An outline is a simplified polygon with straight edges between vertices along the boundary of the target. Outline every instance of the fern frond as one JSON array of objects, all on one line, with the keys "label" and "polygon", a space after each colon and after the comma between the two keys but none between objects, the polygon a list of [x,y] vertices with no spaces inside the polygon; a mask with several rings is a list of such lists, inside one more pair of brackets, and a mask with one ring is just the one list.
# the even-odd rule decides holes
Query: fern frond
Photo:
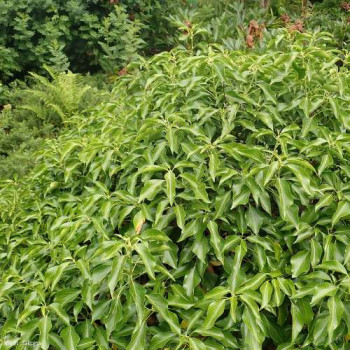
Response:
[{"label": "fern frond", "polygon": [[35,73],[30,73],[36,83],[35,87],[26,90],[25,93],[30,96],[31,104],[27,104],[24,108],[31,111],[36,114],[39,119],[55,121],[54,120],[66,121],[71,116],[84,108],[83,103],[82,102],[86,94],[91,88],[90,86],[85,84],[82,76],[69,71],[65,73],[56,73],[46,66],[46,68],[53,81],[45,77],[39,75]]}]

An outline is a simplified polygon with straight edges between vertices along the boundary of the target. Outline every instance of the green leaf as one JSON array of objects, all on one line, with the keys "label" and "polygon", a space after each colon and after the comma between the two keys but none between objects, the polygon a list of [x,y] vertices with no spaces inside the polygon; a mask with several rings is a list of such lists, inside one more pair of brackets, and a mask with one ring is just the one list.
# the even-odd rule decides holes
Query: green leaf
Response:
[{"label": "green leaf", "polygon": [[264,186],[265,186],[270,182],[272,178],[275,174],[279,167],[279,162],[277,161],[273,161],[269,166],[264,179]]},{"label": "green leaf", "polygon": [[141,322],[138,322],[132,334],[131,341],[126,348],[126,350],[136,350],[143,349],[145,348],[146,334],[146,326],[145,322],[139,321]]},{"label": "green leaf", "polygon": [[310,252],[306,251],[300,251],[291,258],[292,272],[292,278],[297,277],[304,273],[309,271],[310,267]]},{"label": "green leaf", "polygon": [[286,166],[293,172],[299,183],[307,194],[309,195],[313,195],[313,193],[311,189],[311,185],[310,175],[305,169],[305,167],[294,164],[290,162],[287,162]]},{"label": "green leaf", "polygon": [[153,180],[149,180],[142,189],[138,200],[138,203],[140,203],[146,199],[151,200],[159,193],[164,183],[164,180],[152,179]]},{"label": "green leaf", "polygon": [[188,238],[192,236],[196,236],[199,233],[204,231],[203,225],[200,219],[197,219],[190,221],[184,228],[180,237],[178,241],[179,242],[183,241]]},{"label": "green leaf", "polygon": [[153,295],[147,295],[147,297],[150,302],[154,308],[162,317],[168,324],[170,328],[173,332],[177,334],[181,334],[181,331],[176,314],[173,313],[168,310],[168,306],[166,301],[161,295],[155,294],[151,294]]},{"label": "green leaf", "polygon": [[138,253],[140,256],[145,267],[146,271],[151,278],[155,280],[155,276],[154,271],[156,266],[156,262],[155,258],[151,255],[147,246],[143,243],[138,243],[140,244],[135,245],[135,249]]},{"label": "green leaf", "polygon": [[175,216],[176,214],[176,219],[178,227],[180,227],[183,231],[185,224],[185,220],[186,214],[184,209],[183,206],[179,205],[176,205],[174,208]]},{"label": "green leaf", "polygon": [[333,98],[329,98],[329,101],[333,110],[335,118],[336,117],[339,121],[340,115],[340,111],[339,104],[337,100]]},{"label": "green leaf", "polygon": [[80,295],[81,294],[81,290],[78,289],[68,288],[67,289],[63,289],[56,292],[55,298],[55,302],[56,302],[62,305],[62,306],[74,301],[75,301],[79,294]]},{"label": "green leaf", "polygon": [[273,122],[271,117],[268,113],[264,112],[258,112],[257,114],[256,112],[256,117],[262,121],[266,126],[272,130],[273,130]]},{"label": "green leaf", "polygon": [[161,349],[159,348],[164,348],[164,346],[176,336],[174,333],[170,332],[161,332],[156,334],[152,337],[152,339],[150,344],[150,348],[156,350]]},{"label": "green leaf", "polygon": [[200,320],[204,314],[204,311],[202,310],[198,310],[194,312],[191,317],[188,321],[187,330],[188,331],[192,330],[198,324],[203,322]]},{"label": "green leaf", "polygon": [[[281,292],[281,287],[284,285],[280,282],[280,278],[276,279],[273,279],[271,282],[274,290],[273,297],[273,305],[278,307],[281,306],[284,300],[284,295],[282,291]],[[288,295],[291,293],[285,293]]]},{"label": "green leaf", "polygon": [[339,202],[335,213],[334,214],[332,218],[332,226],[334,226],[336,224],[343,218],[350,215],[350,203],[346,201],[343,201]]},{"label": "green leaf", "polygon": [[269,305],[273,291],[273,288],[270,282],[268,281],[266,281],[261,285],[260,290],[262,296],[261,309],[265,308]]},{"label": "green leaf", "polygon": [[332,261],[323,261],[322,264],[319,265],[315,267],[316,269],[329,270],[341,273],[347,275],[348,273],[346,269],[340,262],[334,260]]},{"label": "green leaf", "polygon": [[249,188],[248,188],[244,186],[239,193],[234,193],[233,195],[233,199],[231,207],[231,209],[233,209],[240,205],[245,205],[248,203],[251,192],[250,192]]},{"label": "green leaf", "polygon": [[315,317],[313,310],[310,304],[309,298],[304,298],[296,300],[296,303],[301,313],[303,323],[306,325],[310,325],[314,319]]},{"label": "green leaf", "polygon": [[17,322],[17,326],[18,326],[30,315],[34,312],[41,308],[40,307],[35,305],[31,305],[33,306],[29,306],[23,310],[19,317]]},{"label": "green leaf", "polygon": [[332,345],[335,339],[334,332],[339,325],[340,323],[343,312],[344,307],[342,302],[339,297],[335,295],[330,297],[327,302],[328,309],[329,311],[329,315],[327,327],[328,335],[328,343]]},{"label": "green leaf", "polygon": [[319,317],[315,319],[314,328],[313,326],[312,332],[313,343],[320,345],[323,344],[326,344],[327,340],[327,321],[328,317],[326,316],[322,316],[324,317]]},{"label": "green leaf", "polygon": [[[91,338],[85,338],[80,341],[77,348],[78,350],[89,349],[93,346],[97,344],[96,343],[95,339]],[[59,347],[61,350],[66,349],[63,347]],[[63,344],[60,346],[64,346]]]},{"label": "green leaf", "polygon": [[[97,257],[102,261],[108,260],[115,257],[119,255],[119,251],[126,245],[123,241],[106,241],[101,244],[99,249],[97,249],[93,256],[93,259]],[[92,276],[92,278],[96,278],[96,276]]]},{"label": "green leaf", "polygon": [[177,294],[169,296],[168,300],[168,304],[171,306],[173,306],[187,310],[192,308],[194,304],[194,302],[191,302],[187,296],[188,295],[182,296],[184,295],[178,295]]},{"label": "green leaf", "polygon": [[70,319],[68,315],[64,310],[61,304],[55,303],[53,303],[49,305],[49,308],[54,311],[65,324],[69,326],[70,324]]},{"label": "green leaf", "polygon": [[228,192],[223,195],[218,196],[215,201],[215,208],[216,210],[215,214],[214,219],[220,218],[225,212],[226,214],[227,207],[231,199],[231,192]]},{"label": "green leaf", "polygon": [[69,264],[69,263],[66,262],[48,269],[46,272],[45,277],[45,283],[46,287],[50,286],[50,289],[53,290],[61,278],[62,275]]},{"label": "green leaf", "polygon": [[238,322],[237,321],[237,314],[236,312],[238,304],[238,300],[236,296],[231,296],[230,301],[230,315],[234,323]]},{"label": "green leaf", "polygon": [[258,234],[263,223],[263,218],[260,212],[254,207],[250,205],[249,204],[249,208],[246,214],[246,218],[247,224],[252,230],[255,234]]},{"label": "green leaf", "polygon": [[214,67],[215,70],[220,81],[221,82],[223,83],[225,80],[225,65],[221,62],[213,62],[212,67]]},{"label": "green leaf", "polygon": [[196,266],[193,267],[193,268],[188,271],[184,278],[184,281],[183,286],[185,289],[188,296],[192,296],[193,294],[194,288],[200,283],[201,279],[198,273]]},{"label": "green leaf", "polygon": [[246,306],[245,306],[243,311],[242,320],[244,324],[248,329],[250,334],[250,336],[252,336],[256,343],[256,345],[261,347],[263,340],[263,338],[261,330],[259,325],[259,321],[255,316],[255,315],[250,307]]},{"label": "green leaf", "polygon": [[193,191],[195,195],[195,198],[203,201],[206,203],[210,203],[210,201],[204,184],[199,181],[196,177],[188,173],[184,173],[180,175],[180,176],[187,181]]},{"label": "green leaf", "polygon": [[170,170],[165,174],[166,186],[166,191],[168,199],[171,206],[173,205],[176,191],[175,192],[176,186],[176,178],[174,173]]},{"label": "green leaf", "polygon": [[138,172],[140,174],[148,173],[161,172],[166,170],[167,168],[165,166],[153,165],[148,165],[141,167]]},{"label": "green leaf", "polygon": [[334,285],[329,283],[324,283],[318,285],[314,288],[313,295],[311,302],[311,304],[312,306],[317,304],[320,300],[327,296],[334,296],[336,293],[338,289],[337,286]]},{"label": "green leaf", "polygon": [[213,181],[214,183],[215,181],[220,163],[220,161],[217,155],[213,153],[210,153],[209,158],[209,173]]},{"label": "green leaf", "polygon": [[226,300],[224,299],[222,300],[217,300],[211,303],[208,308],[207,313],[207,315],[202,326],[203,329],[208,329],[212,328],[215,324],[216,320],[222,315],[225,309]]},{"label": "green leaf", "polygon": [[206,263],[207,257],[207,255],[210,249],[209,244],[207,237],[204,236],[202,232],[198,232],[196,235],[195,240],[194,239],[192,250],[200,260],[204,263]]},{"label": "green leaf", "polygon": [[230,292],[229,289],[223,286],[219,286],[214,288],[205,294],[204,298],[205,300],[212,299],[212,300],[221,299]]},{"label": "green leaf", "polygon": [[224,149],[228,154],[237,159],[239,160],[243,159],[241,157],[247,158],[255,161],[259,163],[263,163],[264,161],[263,155],[261,151],[258,147],[244,145],[239,143],[237,143],[231,142],[233,143],[226,144],[222,144],[221,143],[220,148]]},{"label": "green leaf", "polygon": [[247,292],[248,293],[242,294],[240,295],[240,299],[244,302],[253,313],[255,318],[259,323],[261,320],[260,312],[258,306],[256,302],[253,298],[254,293],[252,296],[251,293]]},{"label": "green leaf", "polygon": [[264,273],[258,273],[258,274],[248,280],[241,285],[236,292],[238,294],[248,291],[254,291],[259,288],[266,278],[266,274]]},{"label": "green leaf", "polygon": [[275,104],[277,103],[276,98],[272,90],[268,84],[264,83],[259,83],[258,85],[263,91],[265,95],[267,100],[274,103]]},{"label": "green leaf", "polygon": [[322,248],[321,244],[314,239],[311,239],[311,249],[310,256],[311,264],[313,267],[318,264],[321,258],[322,252]]},{"label": "green leaf", "polygon": [[189,338],[189,344],[191,349],[194,350],[206,350],[208,349],[206,345],[200,340],[196,338]]},{"label": "green leaf", "polygon": [[321,198],[315,206],[315,210],[316,212],[320,209],[324,207],[328,206],[333,203],[334,200],[332,195],[330,194]]},{"label": "green leaf", "polygon": [[231,293],[234,295],[239,285],[239,279],[238,279],[242,261],[244,257],[247,252],[247,248],[245,244],[243,242],[242,244],[238,246],[235,250],[235,255],[234,259],[232,272],[230,276],[228,281],[230,286]]},{"label": "green leaf", "polygon": [[331,155],[329,154],[327,154],[323,156],[317,172],[319,176],[321,176],[324,170],[330,166],[333,165],[333,159]]},{"label": "green leaf", "polygon": [[76,261],[76,264],[79,269],[81,272],[84,278],[85,278],[91,281],[92,279],[91,272],[90,274],[89,262],[85,260],[81,259],[80,259]]},{"label": "green leaf", "polygon": [[53,347],[58,349],[67,350],[61,338],[56,334],[52,332],[49,335],[49,339],[50,343]]},{"label": "green leaf", "polygon": [[138,318],[139,320],[143,320],[145,316],[145,312],[146,312],[144,303],[145,299],[145,295],[146,291],[144,287],[137,283],[132,283],[130,287],[131,293],[136,307]]},{"label": "green leaf", "polygon": [[144,231],[143,231],[141,235],[142,239],[152,241],[162,241],[166,242],[170,240],[168,236],[162,231],[155,229],[149,229]]},{"label": "green leaf", "polygon": [[64,342],[64,344],[67,350],[76,350],[80,339],[79,335],[76,332],[73,326],[68,326],[62,330],[60,335]]},{"label": "green leaf", "polygon": [[92,322],[102,319],[108,312],[110,305],[110,300],[101,300],[94,304],[92,309],[91,318]]},{"label": "green leaf", "polygon": [[292,341],[293,343],[301,331],[304,325],[303,320],[302,314],[298,307],[298,306],[293,303],[292,303],[291,307],[292,321]]},{"label": "green leaf", "polygon": [[[114,297],[112,301],[111,302],[111,306],[108,314],[104,323],[105,323],[106,329],[106,337],[109,338],[112,332],[116,329],[118,324],[122,321],[123,317],[122,307],[119,296],[118,294],[118,298]],[[88,333],[88,331],[86,335],[90,335]]]},{"label": "green leaf", "polygon": [[40,345],[42,349],[48,349],[50,344],[49,337],[49,333],[52,327],[52,323],[50,317],[44,315],[39,322],[39,325],[38,323],[40,333],[39,340]]},{"label": "green leaf", "polygon": [[276,187],[278,191],[280,204],[281,214],[282,218],[286,219],[288,216],[288,212],[290,208],[294,201],[293,200],[289,183],[285,180],[280,178],[277,178],[276,183]]},{"label": "green leaf", "polygon": [[218,229],[218,225],[213,221],[209,221],[208,226],[208,228],[210,232],[210,243],[211,245],[214,249],[216,256],[221,263],[224,264],[223,246],[224,244],[223,240],[220,235]]}]

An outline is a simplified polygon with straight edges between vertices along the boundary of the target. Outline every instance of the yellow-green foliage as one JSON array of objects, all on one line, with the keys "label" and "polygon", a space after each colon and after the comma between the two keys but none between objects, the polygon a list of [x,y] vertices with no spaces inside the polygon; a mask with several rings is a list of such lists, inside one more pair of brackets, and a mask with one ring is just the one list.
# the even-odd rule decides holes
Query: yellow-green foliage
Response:
[{"label": "yellow-green foliage", "polygon": [[7,342],[37,341],[42,349],[220,349],[346,349],[350,325],[349,281],[350,261],[349,214],[350,72],[336,66],[338,51],[326,48],[328,37],[277,30],[265,53],[230,51],[218,46],[198,55],[182,50],[161,53],[135,67],[129,66],[129,73],[117,81],[110,100],[97,106],[87,115],[76,117],[58,139],[47,144],[41,155],[40,165],[28,180],[3,183],[0,195],[0,338]]},{"label": "yellow-green foliage", "polygon": [[15,175],[23,177],[35,165],[36,151],[44,146],[46,138],[56,137],[59,132],[77,112],[81,115],[82,111],[99,102],[103,99],[103,95],[108,95],[108,91],[102,92],[96,86],[97,80],[70,73],[54,73],[48,69],[51,78],[43,77],[33,73],[29,88],[26,84],[12,84],[11,89],[3,89],[1,102],[4,107],[0,114],[0,179],[11,178]]}]

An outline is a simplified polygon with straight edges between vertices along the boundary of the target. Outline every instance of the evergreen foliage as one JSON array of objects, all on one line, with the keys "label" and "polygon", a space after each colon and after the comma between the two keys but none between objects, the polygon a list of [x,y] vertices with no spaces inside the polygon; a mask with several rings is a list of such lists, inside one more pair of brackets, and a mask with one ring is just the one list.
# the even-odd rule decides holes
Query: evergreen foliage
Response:
[{"label": "evergreen foliage", "polygon": [[349,131],[350,72],[345,68],[337,68],[338,51],[327,47],[329,36],[277,30],[265,53],[233,51],[217,46],[195,55],[186,50],[173,50],[129,66],[128,73],[116,81],[110,100],[98,105],[89,114],[75,117],[57,140],[48,141],[32,178],[4,183],[0,195],[0,266],[1,270],[0,307],[1,337],[9,342],[38,341],[42,349],[247,349],[346,349],[350,325],[349,280],[350,256],[348,228],[350,211],[349,196]]},{"label": "evergreen foliage", "polygon": [[104,95],[108,95],[108,91],[102,92],[97,78],[85,77],[70,73],[55,73],[48,69],[49,79],[33,73],[29,85],[16,81],[7,88],[3,87],[1,93],[2,99],[0,103],[2,107],[0,114],[0,179],[13,178],[13,176],[22,176],[32,169],[36,160],[36,151],[44,147],[46,138],[56,137],[63,126],[77,113],[81,114],[83,110],[102,101]]},{"label": "evergreen foliage", "polygon": [[[159,26],[154,24],[154,18],[151,14],[153,7],[158,9],[158,15],[161,7],[165,15],[169,6],[167,1],[154,1],[131,1],[85,0],[38,0],[34,1],[20,0],[3,0],[0,4],[0,81],[7,81],[14,78],[23,77],[30,71],[43,73],[43,64],[47,65],[58,71],[63,71],[69,69],[75,72],[93,72],[100,69],[100,64],[109,71],[112,65],[115,72],[122,68],[133,59],[143,46],[140,30],[144,29],[143,38],[148,40],[148,35],[154,35],[154,31],[167,28],[163,24],[165,20],[159,22]],[[148,27],[149,21],[153,27]]]},{"label": "evergreen foliage", "polygon": [[[227,350],[232,349],[255,350],[349,350],[350,330],[350,186],[350,59],[349,48],[350,2],[338,0],[311,1],[301,0],[72,0],[0,1],[0,81],[0,155],[0,349],[121,350]],[[102,69],[106,75],[82,75],[75,72],[96,72]]]}]

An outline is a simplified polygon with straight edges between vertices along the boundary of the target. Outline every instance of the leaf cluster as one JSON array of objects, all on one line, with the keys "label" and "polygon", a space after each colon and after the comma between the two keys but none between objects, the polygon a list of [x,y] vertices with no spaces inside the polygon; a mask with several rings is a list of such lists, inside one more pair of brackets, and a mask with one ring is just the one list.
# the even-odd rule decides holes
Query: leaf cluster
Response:
[{"label": "leaf cluster", "polygon": [[2,339],[40,342],[41,348],[76,349],[259,349],[273,347],[280,349],[345,349],[350,329],[349,277],[350,255],[348,230],[350,213],[349,184],[350,75],[347,69],[337,67],[338,51],[317,45],[328,37],[280,32],[281,38],[267,43],[269,50],[263,54],[241,51],[228,51],[223,47],[212,48],[198,56],[183,50],[165,52],[128,67],[129,73],[116,81],[110,100],[97,106],[88,115],[72,118],[70,126],[57,140],[47,143],[31,179],[3,183],[0,195],[0,318]]},{"label": "leaf cluster", "polygon": [[[29,70],[38,73],[44,73],[43,67],[44,63],[57,71],[64,71],[69,69],[75,72],[94,72],[103,69],[117,71],[134,59],[136,54],[143,48],[144,42],[141,38],[148,40],[158,28],[166,30],[166,26],[161,18],[170,8],[167,0],[161,8],[159,1],[131,1],[88,0],[38,0],[34,1],[20,0],[14,2],[10,0],[3,0],[0,5],[0,80],[6,82],[15,78],[23,78]],[[148,23],[153,23],[152,31]]]},{"label": "leaf cluster", "polygon": [[9,87],[4,87],[0,94],[0,104],[2,108],[0,112],[0,179],[8,179],[14,176],[20,177],[27,174],[29,170],[33,168],[36,162],[36,151],[44,147],[45,139],[57,137],[60,130],[70,122],[66,119],[74,118],[74,114],[80,114],[91,106],[101,102],[108,93],[107,87],[98,81],[98,77],[81,76],[70,72],[57,74],[47,68],[50,78],[46,78],[33,73],[28,84],[17,81],[13,82]]},{"label": "leaf cluster", "polygon": [[169,21],[178,31],[178,35],[173,37],[174,45],[195,51],[205,50],[209,44],[219,44],[231,50],[239,49],[243,50],[247,49],[247,33],[251,21],[255,21],[264,28],[262,38],[255,43],[254,49],[261,52],[265,52],[267,43],[279,33],[275,29],[286,28],[290,31],[295,31],[292,24],[296,21],[302,22],[302,31],[315,32],[329,32],[333,37],[334,41],[329,41],[327,45],[344,49],[348,49],[349,37],[349,13],[343,10],[341,0],[328,0],[313,4],[308,1],[303,12],[302,1],[288,1],[282,0],[270,2],[266,8],[258,5],[256,1],[202,1],[198,0],[190,6],[178,9],[174,14],[169,16]]}]

